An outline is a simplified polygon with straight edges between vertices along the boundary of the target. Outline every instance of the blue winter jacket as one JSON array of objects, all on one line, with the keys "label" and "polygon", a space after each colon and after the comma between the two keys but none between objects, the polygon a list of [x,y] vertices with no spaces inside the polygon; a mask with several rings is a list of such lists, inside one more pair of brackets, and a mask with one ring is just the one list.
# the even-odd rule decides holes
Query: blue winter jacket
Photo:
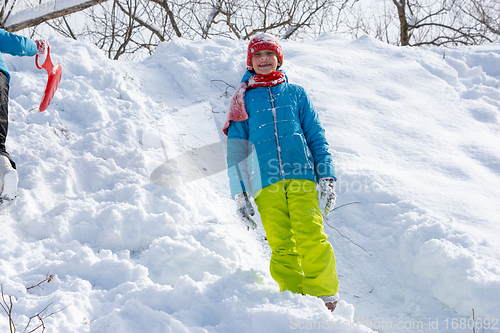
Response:
[{"label": "blue winter jacket", "polygon": [[[282,179],[306,179],[317,181],[324,177],[333,177],[336,181],[336,175],[324,129],[306,91],[300,86],[288,83],[288,79],[284,83],[269,87],[261,87],[247,90],[244,98],[248,119],[240,122],[236,121],[231,122],[228,131],[227,152],[228,174],[232,196],[246,190],[255,197],[260,189],[264,188]],[[253,74],[247,71],[241,82],[247,81]]]},{"label": "blue winter jacket", "polygon": [[11,33],[4,30],[0,28],[0,70],[6,73],[6,74],[10,82],[10,75],[1,53],[5,53],[16,56],[33,56],[37,54],[37,46],[35,42],[28,38]]}]

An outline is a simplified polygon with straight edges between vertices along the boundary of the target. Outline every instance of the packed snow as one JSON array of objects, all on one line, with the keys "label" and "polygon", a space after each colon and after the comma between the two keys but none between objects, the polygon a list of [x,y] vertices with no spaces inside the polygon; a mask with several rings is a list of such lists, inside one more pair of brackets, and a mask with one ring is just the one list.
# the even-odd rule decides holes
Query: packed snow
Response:
[{"label": "packed snow", "polygon": [[[155,54],[139,62],[111,61],[93,45],[56,37],[49,38],[52,60],[64,67],[60,87],[47,111],[39,113],[37,108],[45,87],[47,72],[36,69],[33,58],[4,57],[12,75],[10,95],[10,125],[7,147],[19,167],[19,190],[16,206],[0,213],[0,279],[7,304],[12,295],[14,321],[23,329],[29,318],[46,308],[44,321],[47,332],[293,332],[297,331],[398,332],[500,332],[500,144],[500,43],[460,48],[409,48],[388,45],[366,36],[353,40],[327,33],[316,40],[283,41],[284,69],[290,82],[300,84],[309,92],[324,125],[339,176],[336,186],[338,207],[325,221],[325,228],[336,254],[341,300],[333,317],[318,298],[280,291],[268,272],[270,253],[258,215],[259,229],[249,232],[235,216],[223,159],[224,138],[221,132],[229,99],[245,71],[247,42],[221,39],[194,41],[179,39],[160,44]],[[151,175],[164,165],[173,167],[178,182],[151,182]],[[218,158],[198,160],[191,153],[208,146]],[[7,314],[0,312],[0,332],[8,331]],[[191,156],[196,167],[186,173],[186,159]]]}]

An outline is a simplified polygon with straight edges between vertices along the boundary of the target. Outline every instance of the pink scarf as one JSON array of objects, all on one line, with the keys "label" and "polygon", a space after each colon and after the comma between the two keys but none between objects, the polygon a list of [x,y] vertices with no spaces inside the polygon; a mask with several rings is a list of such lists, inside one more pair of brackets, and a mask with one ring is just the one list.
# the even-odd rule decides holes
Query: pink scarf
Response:
[{"label": "pink scarf", "polygon": [[254,75],[249,80],[242,83],[235,92],[232,97],[228,109],[228,115],[222,130],[225,135],[228,136],[228,129],[231,121],[243,121],[249,118],[245,107],[244,96],[247,89],[262,87],[274,86],[282,83],[286,81],[285,74],[279,71],[275,71],[266,75]]}]

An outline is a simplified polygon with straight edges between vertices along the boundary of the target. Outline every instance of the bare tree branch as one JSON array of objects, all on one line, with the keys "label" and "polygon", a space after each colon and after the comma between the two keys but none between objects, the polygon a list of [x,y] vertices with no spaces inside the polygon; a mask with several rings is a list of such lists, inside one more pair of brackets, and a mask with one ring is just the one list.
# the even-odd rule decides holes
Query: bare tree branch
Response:
[{"label": "bare tree branch", "polygon": [[0,9],[0,27],[4,28],[4,22],[6,22],[10,16],[16,4],[17,0],[14,0],[10,3],[10,5],[8,0],[6,0]]},{"label": "bare tree branch", "polygon": [[158,29],[147,23],[141,19],[141,18],[127,10],[121,5],[119,1],[116,1],[116,3],[121,10],[130,17],[141,25],[145,27],[156,35],[162,42],[166,40],[164,38],[163,36]]},{"label": "bare tree branch", "polygon": [[89,0],[89,1],[82,3],[66,8],[42,15],[38,17],[21,22],[13,24],[8,24],[4,26],[4,29],[11,32],[15,32],[20,30],[34,26],[49,20],[67,15],[83,10],[108,0]]},{"label": "bare tree branch", "polygon": [[165,10],[167,15],[170,20],[172,27],[176,33],[177,37],[182,37],[182,35],[177,24],[176,19],[168,4],[167,0],[149,0],[158,4]]}]

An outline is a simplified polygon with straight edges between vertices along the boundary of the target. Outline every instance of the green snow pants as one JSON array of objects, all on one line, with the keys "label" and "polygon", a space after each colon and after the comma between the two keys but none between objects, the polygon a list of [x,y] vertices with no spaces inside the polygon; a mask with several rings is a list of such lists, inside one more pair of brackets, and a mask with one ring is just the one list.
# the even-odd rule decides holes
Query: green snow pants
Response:
[{"label": "green snow pants", "polygon": [[287,179],[277,182],[261,190],[255,199],[272,253],[270,265],[270,271],[273,278],[279,285],[281,291],[289,290],[295,293],[317,296],[328,296],[336,294],[339,288],[334,252],[323,229],[323,220],[320,208],[316,183],[310,180]]}]

